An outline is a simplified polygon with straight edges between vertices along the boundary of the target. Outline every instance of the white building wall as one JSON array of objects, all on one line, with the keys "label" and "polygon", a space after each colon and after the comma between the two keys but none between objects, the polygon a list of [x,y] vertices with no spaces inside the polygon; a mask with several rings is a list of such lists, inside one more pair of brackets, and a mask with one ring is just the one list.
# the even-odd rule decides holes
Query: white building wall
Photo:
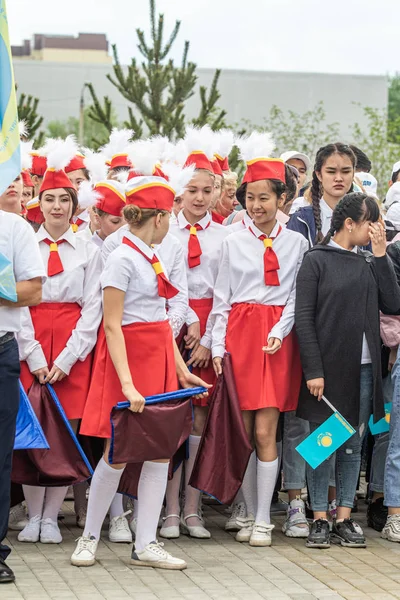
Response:
[{"label": "white building wall", "polygon": [[[236,123],[246,118],[255,124],[262,125],[264,117],[268,115],[270,108],[275,104],[284,110],[292,110],[300,114],[315,107],[319,101],[323,101],[328,123],[339,122],[343,138],[347,138],[351,125],[356,121],[362,126],[366,121],[359,104],[382,109],[387,107],[387,78],[383,76],[373,76],[329,74],[224,70],[221,75],[219,88],[221,93],[221,99],[219,105],[227,111],[227,119],[229,123]],[[19,91],[39,97],[40,101],[39,108],[46,122],[57,119],[64,120],[71,116],[78,117],[81,91],[85,82],[92,82],[99,98],[108,95],[113,102],[119,121],[127,117],[127,102],[107,79],[105,74],[112,73],[112,67],[108,65],[26,61],[14,59],[15,77]],[[201,104],[197,93],[187,104],[187,117],[197,116]],[[206,69],[198,69],[198,84],[209,86],[215,71]],[[85,91],[85,103],[90,104],[90,93]]]}]

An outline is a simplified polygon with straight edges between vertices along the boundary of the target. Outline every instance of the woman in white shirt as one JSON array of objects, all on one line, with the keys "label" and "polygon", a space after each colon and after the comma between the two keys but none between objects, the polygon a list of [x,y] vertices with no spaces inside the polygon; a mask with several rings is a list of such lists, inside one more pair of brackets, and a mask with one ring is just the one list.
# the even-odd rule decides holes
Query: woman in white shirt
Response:
[{"label": "woman in white shirt", "polygon": [[230,352],[241,410],[249,439],[254,441],[256,451],[252,456],[242,484],[242,489],[247,509],[247,518],[242,520],[242,528],[235,539],[256,546],[266,546],[271,544],[270,506],[278,471],[276,432],[280,412],[296,409],[301,377],[300,360],[293,329],[297,273],[308,245],[301,235],[288,230],[277,221],[277,212],[286,200],[285,167],[283,160],[265,158],[274,147],[268,133],[254,133],[249,138],[238,142],[242,157],[248,165],[243,181],[246,185],[246,208],[253,222],[244,229],[229,236],[223,242],[221,262],[214,290],[212,342],[213,363],[217,374],[222,373],[222,360],[225,352]]},{"label": "woman in white shirt", "polygon": [[[187,321],[187,331],[183,339],[185,350],[191,352],[187,364],[193,368],[193,372],[210,384],[216,383],[211,360],[211,336],[212,322],[210,316],[213,299],[213,292],[219,264],[223,239],[230,233],[226,228],[212,220],[212,216],[209,210],[213,196],[214,184],[214,175],[212,166],[204,151],[197,150],[190,153],[186,159],[186,165],[194,165],[196,170],[182,195],[182,208],[177,217],[177,223],[171,225],[170,231],[180,242],[185,252],[189,297],[189,309]],[[180,531],[179,525],[184,533],[197,538],[210,538],[210,532],[204,528],[202,520],[198,513],[200,492],[189,485],[189,481],[198,449],[207,414],[207,398],[200,400],[194,400],[194,422],[192,434],[189,438],[189,456],[185,465],[185,503],[180,523],[179,493],[182,469],[177,469],[167,491],[166,515],[160,535],[166,538],[178,538]]]},{"label": "woman in white shirt", "polygon": [[[101,296],[99,282],[102,265],[100,251],[92,244],[76,236],[69,223],[78,205],[76,193],[65,173],[61,168],[66,163],[62,154],[68,151],[67,147],[48,155],[48,168],[42,183],[39,200],[44,222],[35,235],[48,277],[43,287],[42,302],[39,306],[24,310],[22,328],[18,336],[21,361],[21,380],[27,391],[36,377],[41,384],[50,383],[54,388],[67,415],[77,429],[78,420],[82,417],[91,378],[92,351],[97,339],[97,331],[101,318]],[[63,487],[45,487],[23,486],[30,519],[28,524],[18,537],[19,541],[29,542],[60,543],[62,539],[57,523],[57,516],[67,489]]]},{"label": "woman in white shirt", "polygon": [[[123,211],[129,227],[125,232],[121,245],[111,253],[107,260],[101,279],[104,296],[104,324],[107,340],[107,350],[96,364],[93,380],[98,382],[98,406],[112,398],[114,403],[127,399],[133,412],[146,410],[144,397],[178,389],[178,381],[182,387],[191,387],[205,383],[190,373],[184,363],[175,344],[171,327],[167,318],[166,300],[179,293],[166,277],[162,264],[152,245],[161,243],[168,230],[174,195],[171,184],[161,177],[148,176],[131,179],[128,205]],[[185,561],[172,557],[156,540],[156,531],[167,482],[169,457],[158,461],[143,462],[138,488],[138,513],[135,543],[131,564],[178,570],[186,568]],[[102,524],[109,506],[117,490],[125,465],[109,465],[108,457],[111,440],[107,440],[104,455],[97,467],[91,485],[85,530],[70,560],[74,566],[89,566],[94,564]]]}]

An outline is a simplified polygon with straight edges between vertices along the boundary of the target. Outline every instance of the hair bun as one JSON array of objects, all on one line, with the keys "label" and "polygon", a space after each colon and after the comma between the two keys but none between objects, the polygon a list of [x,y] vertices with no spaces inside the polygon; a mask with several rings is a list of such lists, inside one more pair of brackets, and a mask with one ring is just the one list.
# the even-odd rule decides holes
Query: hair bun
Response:
[{"label": "hair bun", "polygon": [[141,209],[137,206],[132,204],[128,204],[130,205],[125,206],[123,210],[123,215],[125,219],[126,222],[130,225],[136,225],[140,223],[142,219],[142,213]]}]

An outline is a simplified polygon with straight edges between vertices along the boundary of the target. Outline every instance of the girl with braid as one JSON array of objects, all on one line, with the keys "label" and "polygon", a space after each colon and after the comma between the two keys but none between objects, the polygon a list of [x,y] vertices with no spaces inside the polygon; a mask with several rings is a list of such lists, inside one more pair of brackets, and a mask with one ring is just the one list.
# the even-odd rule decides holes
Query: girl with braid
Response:
[{"label": "girl with braid", "polygon": [[[315,246],[306,254],[297,278],[295,320],[303,371],[303,378],[296,416],[308,421],[312,433],[332,414],[331,410],[321,399],[323,394],[355,429],[355,433],[336,451],[337,516],[333,523],[332,534],[344,546],[365,548],[365,538],[361,527],[350,518],[359,475],[361,447],[371,412],[375,423],[385,416],[382,386],[379,310],[386,314],[400,314],[400,291],[391,261],[386,254],[386,238],[378,204],[373,198],[363,193],[349,193],[340,200],[333,212],[331,225],[322,243]],[[325,548],[330,546],[329,524],[327,519],[330,461],[325,461],[314,470],[307,464],[307,477],[311,507],[314,513],[314,519],[307,541],[307,547]],[[370,242],[373,253],[360,250]]]},{"label": "girl with braid", "polygon": [[320,242],[329,230],[333,211],[341,198],[352,189],[356,163],[356,157],[350,146],[340,143],[336,143],[320,148],[316,156],[311,187],[311,206],[304,206],[292,215],[287,227],[304,235],[308,240],[311,247]]}]

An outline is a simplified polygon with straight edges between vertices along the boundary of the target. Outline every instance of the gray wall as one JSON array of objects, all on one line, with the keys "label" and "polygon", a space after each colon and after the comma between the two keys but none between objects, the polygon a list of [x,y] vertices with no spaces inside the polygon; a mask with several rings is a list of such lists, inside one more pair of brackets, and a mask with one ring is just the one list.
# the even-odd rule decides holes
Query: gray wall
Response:
[{"label": "gray wall", "polygon": [[[253,123],[262,125],[263,117],[267,115],[271,106],[275,104],[284,110],[290,109],[300,113],[314,108],[319,101],[323,101],[328,123],[337,122],[341,123],[341,134],[345,139],[349,132],[349,127],[355,122],[366,123],[362,111],[357,104],[379,108],[387,108],[387,80],[385,76],[335,75],[329,74],[224,70],[221,75],[219,88],[222,94],[220,106],[227,110],[229,123],[235,123],[247,118]],[[127,116],[126,102],[106,78],[106,74],[113,71],[109,65],[103,65],[14,60],[15,78],[20,92],[29,93],[40,98],[40,110],[46,122],[56,119],[64,120],[70,116],[78,116],[81,90],[85,82],[92,82],[100,99],[107,94],[112,100],[120,120]],[[198,69],[198,85],[210,85],[214,72],[208,69]],[[197,116],[200,102],[197,94],[188,101],[187,111],[188,117]],[[86,90],[85,103],[90,103],[90,94]]]}]

